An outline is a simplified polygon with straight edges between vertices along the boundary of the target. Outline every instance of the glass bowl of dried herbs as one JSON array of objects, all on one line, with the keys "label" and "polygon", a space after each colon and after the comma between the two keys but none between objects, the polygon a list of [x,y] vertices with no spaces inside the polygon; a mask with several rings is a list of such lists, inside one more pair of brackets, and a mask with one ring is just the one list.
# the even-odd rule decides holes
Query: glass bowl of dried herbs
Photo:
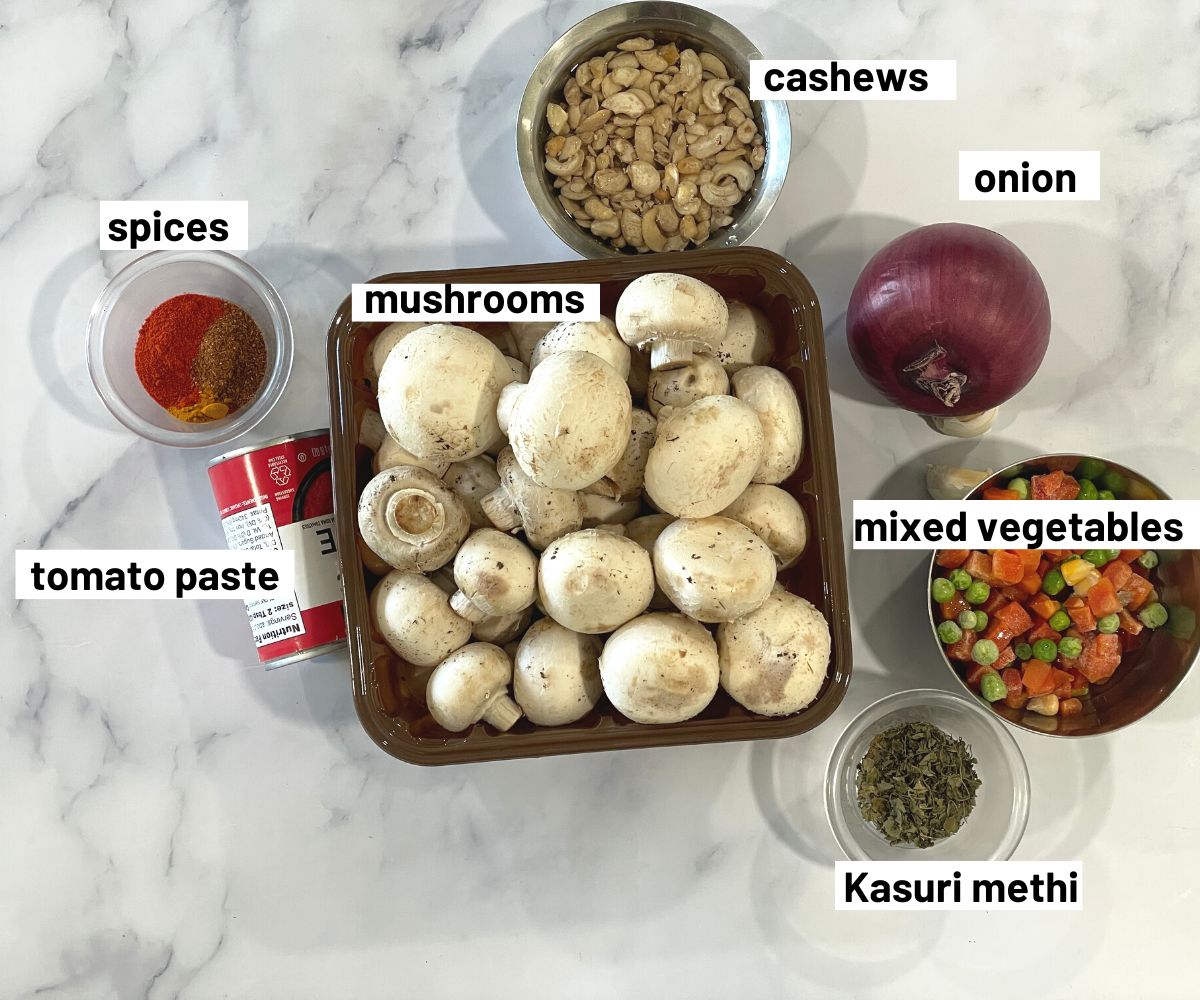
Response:
[{"label": "glass bowl of dried herbs", "polygon": [[1029,805],[1029,779],[1024,757],[1012,736],[995,716],[961,695],[933,689],[920,689],[887,696],[861,712],[849,725],[834,747],[826,775],[826,811],[836,841],[850,860],[1006,860],[1012,856],[1026,828]]}]

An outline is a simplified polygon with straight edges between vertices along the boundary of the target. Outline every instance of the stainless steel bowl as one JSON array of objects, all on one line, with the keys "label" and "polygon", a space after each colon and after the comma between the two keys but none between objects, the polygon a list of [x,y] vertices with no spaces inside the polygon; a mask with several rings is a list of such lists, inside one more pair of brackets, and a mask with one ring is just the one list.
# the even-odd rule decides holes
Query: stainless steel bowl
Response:
[{"label": "stainless steel bowl", "polygon": [[[561,97],[563,86],[580,62],[613,48],[617,42],[641,35],[709,51],[730,66],[743,89],[748,87],[749,61],[763,56],[739,30],[714,14],[685,4],[666,2],[632,2],[605,9],[577,23],[553,44],[537,65],[521,100],[517,126],[517,156],[526,189],[545,222],[565,243],[584,257],[597,258],[624,254],[577,224],[563,211],[544,165],[543,151],[548,132],[545,114],[548,101]],[[791,149],[791,128],[786,103],[778,101],[755,101],[765,141],[766,158],[747,197],[733,209],[734,222],[714,234],[701,247],[711,249],[734,246],[746,241],[762,224],[779,195],[787,171]]]}]

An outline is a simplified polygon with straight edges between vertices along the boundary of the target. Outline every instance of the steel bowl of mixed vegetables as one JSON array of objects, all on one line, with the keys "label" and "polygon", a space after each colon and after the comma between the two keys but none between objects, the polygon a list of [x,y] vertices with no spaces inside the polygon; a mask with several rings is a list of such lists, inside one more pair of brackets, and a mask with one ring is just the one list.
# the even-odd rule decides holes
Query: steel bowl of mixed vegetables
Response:
[{"label": "steel bowl of mixed vegetables", "polygon": [[[1087,736],[1108,733],[1137,721],[1162,703],[1180,684],[1200,652],[1196,610],[1200,609],[1200,551],[1133,549],[1045,549],[967,550],[941,549],[932,556],[928,590],[931,625],[945,664],[966,688],[1018,728],[1058,736]],[[974,488],[966,499],[1041,500],[1155,500],[1169,497],[1145,477],[1117,463],[1090,456],[1058,454],[1031,459],[998,472]]]}]

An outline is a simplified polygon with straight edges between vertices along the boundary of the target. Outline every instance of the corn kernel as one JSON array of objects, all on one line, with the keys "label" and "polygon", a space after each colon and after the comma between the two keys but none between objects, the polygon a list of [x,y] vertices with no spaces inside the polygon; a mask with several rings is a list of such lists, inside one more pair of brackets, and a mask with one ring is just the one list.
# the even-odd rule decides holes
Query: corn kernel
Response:
[{"label": "corn kernel", "polygon": [[1053,693],[1032,698],[1026,703],[1026,709],[1044,716],[1054,716],[1058,714],[1059,708],[1059,697]]},{"label": "corn kernel", "polygon": [[1088,573],[1081,581],[1074,585],[1074,593],[1078,596],[1085,597],[1092,588],[1100,581],[1101,577],[1099,570],[1092,568]]},{"label": "corn kernel", "polygon": [[1094,567],[1089,561],[1076,557],[1065,562],[1059,567],[1064,579],[1068,584],[1073,586],[1083,580]]}]

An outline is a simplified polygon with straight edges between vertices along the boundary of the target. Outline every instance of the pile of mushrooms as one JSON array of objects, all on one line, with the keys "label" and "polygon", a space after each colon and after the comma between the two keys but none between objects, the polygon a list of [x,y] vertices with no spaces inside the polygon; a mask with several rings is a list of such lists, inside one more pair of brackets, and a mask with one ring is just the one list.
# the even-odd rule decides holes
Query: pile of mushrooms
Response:
[{"label": "pile of mushrooms", "polygon": [[364,416],[359,441],[373,452],[375,474],[361,492],[358,516],[360,552],[367,568],[380,577],[370,601],[378,636],[407,664],[434,720],[449,732],[466,732],[479,723],[506,732],[524,716],[527,726],[567,726],[593,713],[602,698],[634,723],[680,723],[708,709],[719,687],[750,713],[772,716],[792,714],[811,704],[823,686],[831,648],[828,626],[818,609],[777,583],[777,572],[796,565],[805,551],[809,529],[802,506],[782,487],[803,459],[804,432],[800,405],[788,377],[770,366],[772,332],[764,314],[687,275],[654,272],[635,279],[621,294],[613,317],[591,322],[489,324],[480,326],[394,324],[377,334],[366,359],[380,408]]}]

